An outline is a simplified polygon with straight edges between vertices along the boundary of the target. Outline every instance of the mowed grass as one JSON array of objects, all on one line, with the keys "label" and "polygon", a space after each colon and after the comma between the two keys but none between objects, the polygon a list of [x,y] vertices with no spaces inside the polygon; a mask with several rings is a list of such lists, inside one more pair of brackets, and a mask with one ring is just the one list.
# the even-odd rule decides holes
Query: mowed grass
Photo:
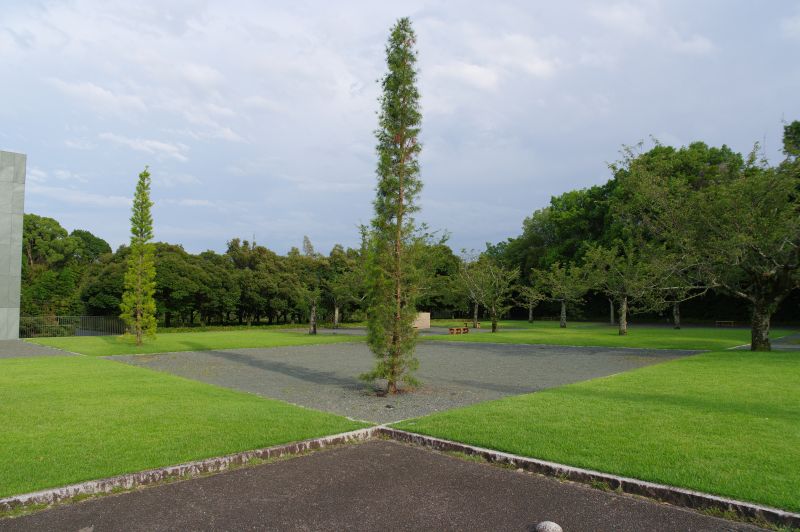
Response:
[{"label": "mowed grass", "polygon": [[800,358],[800,352],[752,353],[744,350],[702,354],[609,377],[485,403],[395,424],[401,429],[541,459],[717,494],[800,512]]},{"label": "mowed grass", "polygon": [[[619,336],[617,327],[606,324],[592,323],[570,323],[567,328],[560,328],[558,322],[547,321],[530,324],[526,321],[502,321],[497,333],[474,332],[464,335],[442,335],[425,337],[433,341],[479,342],[494,343],[533,344],[670,349],[720,350],[750,343],[750,330],[742,328],[688,327],[677,330],[667,326],[630,325],[627,336]],[[772,340],[796,332],[788,329],[774,329],[769,333]],[[433,324],[437,326],[463,326],[464,322],[448,320]],[[489,323],[481,322],[482,328],[491,328]],[[525,330],[503,330],[518,328]]]},{"label": "mowed grass", "polygon": [[120,474],[358,429],[367,425],[333,415],[107,360],[83,357],[44,357],[0,360],[0,497]]},{"label": "mowed grass", "polygon": [[27,340],[37,344],[59,348],[68,351],[93,356],[99,356],[129,354],[148,354],[170,352],[289,346],[335,343],[361,341],[359,337],[347,336],[311,335],[302,332],[262,330],[236,330],[158,334],[155,339],[146,340],[141,346],[136,346],[134,336],[95,336],[39,338]]}]

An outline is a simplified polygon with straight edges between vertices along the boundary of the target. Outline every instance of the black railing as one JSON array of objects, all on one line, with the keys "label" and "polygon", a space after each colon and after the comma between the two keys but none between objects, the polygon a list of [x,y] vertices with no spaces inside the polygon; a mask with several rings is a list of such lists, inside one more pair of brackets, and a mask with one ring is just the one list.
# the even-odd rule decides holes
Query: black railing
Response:
[{"label": "black railing", "polygon": [[127,330],[125,324],[119,317],[103,316],[21,316],[20,321],[20,338],[71,336],[98,336],[121,335]]}]

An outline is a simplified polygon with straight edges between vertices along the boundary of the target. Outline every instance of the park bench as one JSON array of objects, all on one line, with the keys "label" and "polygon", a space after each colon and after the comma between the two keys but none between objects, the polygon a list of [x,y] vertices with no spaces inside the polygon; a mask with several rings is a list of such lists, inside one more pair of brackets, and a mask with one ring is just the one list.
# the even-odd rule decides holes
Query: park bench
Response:
[{"label": "park bench", "polygon": [[[469,327],[471,322],[464,322],[464,327],[467,328]],[[481,328],[481,326],[480,322],[477,322],[475,326],[475,328]]]},{"label": "park bench", "polygon": [[450,328],[449,329],[449,334],[453,335],[456,334],[468,334],[469,332],[469,328],[467,327],[452,327]]},{"label": "park bench", "polygon": [[715,322],[717,327],[733,327],[735,326],[735,322],[731,320],[718,320]]}]

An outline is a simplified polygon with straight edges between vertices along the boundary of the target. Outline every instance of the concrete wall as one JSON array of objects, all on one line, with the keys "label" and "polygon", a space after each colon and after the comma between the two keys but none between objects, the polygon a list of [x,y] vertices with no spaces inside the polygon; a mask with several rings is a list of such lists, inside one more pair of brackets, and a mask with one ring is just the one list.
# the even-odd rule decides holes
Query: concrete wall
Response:
[{"label": "concrete wall", "polygon": [[0,340],[19,338],[19,318],[22,238],[25,176],[26,178],[26,155],[0,151]]}]

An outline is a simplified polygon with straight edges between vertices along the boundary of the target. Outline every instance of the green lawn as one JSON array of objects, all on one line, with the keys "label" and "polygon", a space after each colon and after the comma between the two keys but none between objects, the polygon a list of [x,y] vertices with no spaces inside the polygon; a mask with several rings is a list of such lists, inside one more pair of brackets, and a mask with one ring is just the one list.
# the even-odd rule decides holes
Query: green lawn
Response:
[{"label": "green lawn", "polygon": [[333,415],[107,360],[82,357],[43,357],[0,360],[0,497],[77,482],[263,447],[362,428],[364,424]]},{"label": "green lawn", "polygon": [[398,428],[518,454],[751,501],[800,512],[800,352],[751,353],[745,350],[702,354],[609,377],[485,403],[396,424]]},{"label": "green lawn", "polygon": [[86,355],[96,356],[130,354],[148,354],[168,352],[267,347],[290,346],[361,341],[358,337],[349,336],[309,335],[305,333],[269,330],[237,330],[171,333],[158,335],[155,340],[146,340],[142,346],[136,346],[133,336],[103,336],[36,338],[28,341]]},{"label": "green lawn", "polygon": [[[619,336],[617,327],[606,324],[590,323],[572,323],[562,330],[557,322],[549,321],[530,324],[526,321],[504,321],[497,333],[485,333],[461,335],[433,336],[425,338],[435,341],[450,341],[528,344],[542,344],[611,347],[635,347],[640,348],[718,350],[750,343],[750,330],[739,328],[687,327],[678,330],[662,326],[634,325],[629,327],[628,336]],[[773,329],[769,335],[773,340],[794,332],[788,329]],[[447,321],[435,322],[436,326],[464,325],[464,321]],[[524,330],[503,330],[509,328],[524,328]],[[481,322],[482,327],[490,327],[489,323]]]}]

